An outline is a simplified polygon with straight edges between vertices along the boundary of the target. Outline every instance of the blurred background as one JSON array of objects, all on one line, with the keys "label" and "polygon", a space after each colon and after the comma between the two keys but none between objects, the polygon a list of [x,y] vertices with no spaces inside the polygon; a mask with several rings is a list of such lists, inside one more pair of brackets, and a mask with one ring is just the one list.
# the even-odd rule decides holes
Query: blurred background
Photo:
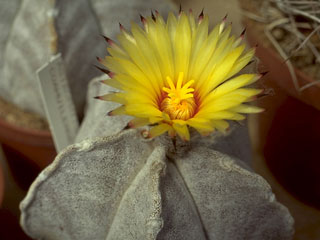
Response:
[{"label": "blurred background", "polygon": [[[137,22],[140,14],[150,15],[150,9],[158,9],[165,14],[168,4],[182,5],[182,9],[187,11],[191,8],[196,15],[203,9],[209,15],[211,27],[223,19],[228,13],[228,22],[232,22],[234,34],[239,35],[246,27],[246,40],[251,47],[257,47],[256,58],[251,69],[260,72],[268,72],[258,84],[260,88],[265,89],[263,96],[257,99],[256,104],[266,109],[264,113],[249,116],[248,124],[252,142],[253,164],[254,170],[265,178],[272,187],[277,199],[288,208],[295,220],[295,240],[320,240],[320,153],[320,88],[320,21],[320,2],[316,0],[187,0],[162,1],[134,0],[129,1],[99,0],[64,1],[58,0],[0,0],[0,144],[0,240],[28,239],[19,226],[19,203],[25,195],[30,185],[39,172],[53,160],[56,154],[47,122],[33,82],[35,70],[48,60],[51,55],[61,51],[66,64],[68,77],[74,79],[70,83],[79,118],[83,116],[84,102],[86,90],[83,86],[93,77],[101,74],[91,66],[95,61],[95,57],[105,55],[105,45],[99,33],[103,33],[113,38],[118,30],[109,26],[118,26],[119,21],[128,27],[131,16]],[[59,20],[55,19],[56,7],[59,11]],[[76,29],[86,28],[85,35]],[[83,72],[77,73],[85,65]]]}]

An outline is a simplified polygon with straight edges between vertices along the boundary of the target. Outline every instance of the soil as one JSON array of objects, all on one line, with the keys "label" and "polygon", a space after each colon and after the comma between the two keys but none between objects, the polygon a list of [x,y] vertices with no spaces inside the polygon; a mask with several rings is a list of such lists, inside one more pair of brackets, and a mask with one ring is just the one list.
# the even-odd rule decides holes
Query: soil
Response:
[{"label": "soil", "polygon": [[[295,67],[304,72],[312,78],[320,80],[320,63],[316,63],[316,59],[313,54],[309,48],[302,48],[289,59]],[[265,7],[264,4],[269,1],[263,0],[239,0],[242,8],[246,11],[252,13],[257,16],[264,16],[269,15],[270,19],[278,19],[283,18],[286,16],[273,5],[268,3]],[[289,57],[292,52],[292,50],[296,49],[299,45],[297,41],[297,37],[281,28],[275,28],[272,32],[272,34]],[[277,52],[272,44],[269,40],[264,31],[268,23],[259,22],[250,18],[244,14],[244,21],[247,28],[254,32],[264,47],[273,48]],[[320,51],[320,38],[314,36],[311,40],[315,47]],[[299,29],[306,37],[313,30],[303,30]],[[266,13],[266,8],[268,8],[268,13]],[[297,18],[297,23],[299,20]]]},{"label": "soil", "polygon": [[20,127],[32,129],[37,130],[49,130],[49,127],[47,121],[40,116],[34,113],[29,112],[22,110],[15,105],[7,102],[4,99],[0,98],[0,119],[2,119],[9,123]]}]

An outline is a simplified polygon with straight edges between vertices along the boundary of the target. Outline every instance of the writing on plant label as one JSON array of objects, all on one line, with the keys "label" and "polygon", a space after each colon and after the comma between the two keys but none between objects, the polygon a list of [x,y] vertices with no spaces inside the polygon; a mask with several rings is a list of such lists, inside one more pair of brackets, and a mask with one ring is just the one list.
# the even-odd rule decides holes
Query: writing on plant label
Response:
[{"label": "writing on plant label", "polygon": [[50,127],[57,152],[59,152],[69,145],[73,143],[79,127],[79,123],[76,112],[69,86],[61,54],[59,53],[51,58],[50,61],[37,70],[37,77],[40,88],[42,100],[44,105],[46,114]]}]

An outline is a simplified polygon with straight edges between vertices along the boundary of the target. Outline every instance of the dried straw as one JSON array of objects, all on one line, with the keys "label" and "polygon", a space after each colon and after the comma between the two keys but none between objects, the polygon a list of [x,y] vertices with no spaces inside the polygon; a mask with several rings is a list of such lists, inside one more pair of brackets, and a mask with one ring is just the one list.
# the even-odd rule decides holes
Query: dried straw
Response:
[{"label": "dried straw", "polygon": [[[307,54],[313,54],[315,64],[319,64],[319,70],[320,68],[320,44],[316,45],[313,43],[320,43],[320,0],[261,0],[261,7],[260,16],[249,12],[243,12],[247,17],[262,23],[266,23],[265,33],[268,38],[280,55],[285,61],[293,80],[295,88],[300,92],[316,84],[320,84],[320,79],[303,86],[299,86],[291,58],[294,56],[300,55],[304,56],[307,51],[300,51],[308,47]],[[282,46],[274,35],[274,30],[277,28],[295,36],[296,41],[289,46]],[[307,30],[308,34],[305,33]]]}]

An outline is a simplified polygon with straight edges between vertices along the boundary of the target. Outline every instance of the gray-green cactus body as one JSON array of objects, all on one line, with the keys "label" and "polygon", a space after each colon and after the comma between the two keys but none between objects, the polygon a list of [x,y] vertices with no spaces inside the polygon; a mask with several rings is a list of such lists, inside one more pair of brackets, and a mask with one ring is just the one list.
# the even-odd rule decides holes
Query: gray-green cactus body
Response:
[{"label": "gray-green cactus body", "polygon": [[[18,10],[21,3],[21,0],[4,0],[0,1],[0,33],[1,31],[0,38],[0,79],[3,79],[2,73],[3,75],[4,56],[4,52],[7,40],[11,31],[13,22]],[[0,93],[2,88],[0,84]]]},{"label": "gray-green cactus body", "polygon": [[247,138],[246,127],[234,124],[232,133],[226,137],[214,136],[207,138],[194,137],[189,143],[178,141],[174,149],[171,139],[165,136],[150,140],[144,139],[140,130],[123,130],[129,118],[120,116],[114,117],[106,116],[106,112],[116,107],[115,103],[100,102],[92,97],[111,90],[99,82],[99,78],[90,83],[88,102],[85,119],[77,137],[77,143],[62,151],[51,165],[42,172],[32,185],[25,199],[21,204],[21,223],[26,233],[36,239],[64,240],[71,239],[83,240],[88,239],[106,240],[117,239],[179,239],[183,240],[206,239],[255,239],[291,239],[293,232],[293,220],[287,209],[276,201],[270,187],[264,179],[251,171],[249,166],[245,163],[246,152],[239,149],[249,149],[248,143],[237,138]]},{"label": "gray-green cactus body", "polygon": [[184,150],[174,154],[167,145],[171,141],[159,141],[164,138],[146,141],[138,130],[126,130],[117,135],[93,140],[85,140],[69,147],[60,154],[53,163],[38,176],[21,205],[21,223],[27,234],[36,239],[141,239],[291,239],[293,221],[287,209],[276,201],[270,187],[263,178],[241,167],[238,160],[222,153],[205,147],[179,146]]}]

